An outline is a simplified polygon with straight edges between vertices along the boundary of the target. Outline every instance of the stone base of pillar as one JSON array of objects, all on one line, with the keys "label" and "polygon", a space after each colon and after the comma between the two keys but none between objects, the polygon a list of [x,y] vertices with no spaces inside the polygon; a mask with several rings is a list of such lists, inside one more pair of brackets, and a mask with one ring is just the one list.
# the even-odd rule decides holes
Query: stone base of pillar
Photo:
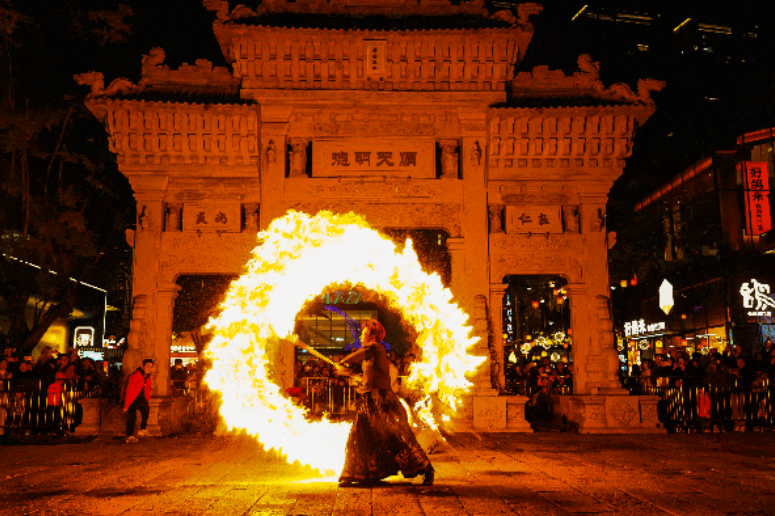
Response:
[{"label": "stone base of pillar", "polygon": [[525,408],[526,404],[529,400],[527,396],[514,395],[512,396],[506,396],[507,408],[507,427],[506,431],[513,432],[527,432],[531,433],[534,431],[530,424],[525,418]]},{"label": "stone base of pillar", "polygon": [[81,423],[74,429],[74,435],[99,435],[101,432],[101,398],[84,398],[77,401],[82,408],[82,416]]},{"label": "stone base of pillar", "polygon": [[483,396],[476,394],[473,397],[473,429],[480,431],[503,432],[533,432],[531,426],[525,419],[525,405],[528,400],[526,396]]},{"label": "stone base of pillar", "polygon": [[190,418],[190,398],[186,397],[160,397],[158,398],[152,398],[149,403],[150,407],[150,412],[147,427],[146,428],[150,436],[165,436],[186,431]]},{"label": "stone base of pillar", "polygon": [[605,394],[599,391],[597,395],[566,395],[552,396],[553,417],[578,424],[580,433],[667,433],[665,429],[658,420],[656,406],[659,398],[655,396],[636,396],[617,394]]}]

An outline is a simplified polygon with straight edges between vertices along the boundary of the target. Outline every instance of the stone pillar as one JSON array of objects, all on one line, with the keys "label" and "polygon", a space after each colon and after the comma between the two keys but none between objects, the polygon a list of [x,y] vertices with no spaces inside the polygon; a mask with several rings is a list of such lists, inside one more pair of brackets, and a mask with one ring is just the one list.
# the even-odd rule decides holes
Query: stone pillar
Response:
[{"label": "stone pillar", "polygon": [[165,397],[169,395],[170,389],[169,379],[170,367],[170,352],[173,316],[174,301],[182,287],[174,283],[165,283],[158,286],[157,298],[156,323],[154,330],[155,338],[155,347],[151,350],[146,349],[147,358],[153,358],[155,363],[153,391],[155,397]]},{"label": "stone pillar", "polygon": [[134,176],[130,178],[137,205],[137,229],[134,236],[133,299],[135,305],[133,309],[133,323],[128,340],[132,339],[135,344],[129,343],[130,348],[125,356],[127,360],[123,365],[123,374],[131,374],[141,363],[143,358],[155,356],[157,334],[153,329],[157,327],[157,285],[160,276],[161,250],[161,240],[165,216],[164,196],[166,191],[168,178],[156,176]]},{"label": "stone pillar", "polygon": [[504,344],[503,325],[503,298],[508,285],[501,283],[490,284],[490,296],[491,336],[491,360],[495,362],[491,367],[491,376],[493,376],[493,387],[503,393],[505,388],[504,353],[503,348]]},{"label": "stone pillar", "polygon": [[261,143],[263,151],[261,154],[260,189],[259,231],[265,229],[274,219],[283,215],[285,211],[284,191],[286,187],[287,163],[286,157],[288,140],[289,122],[291,111],[290,106],[276,105],[261,105]]},{"label": "stone pillar", "polygon": [[594,332],[592,326],[589,315],[590,302],[588,298],[587,285],[583,283],[568,283],[566,288],[570,302],[572,339],[573,347],[572,351],[573,355],[574,378],[573,393],[578,394],[590,394],[590,382],[597,388],[597,380],[600,374],[599,361],[599,354],[590,355],[590,348]]},{"label": "stone pillar", "polygon": [[447,248],[451,258],[451,282],[450,289],[457,300],[459,300],[467,298],[466,279],[465,240],[465,238],[451,237],[446,240]]},{"label": "stone pillar", "polygon": [[132,318],[130,322],[130,330],[127,336],[127,348],[124,352],[122,358],[122,372],[125,377],[141,366],[144,354],[144,345],[149,337],[146,333],[147,299],[146,295],[140,295],[133,298],[132,314]]}]

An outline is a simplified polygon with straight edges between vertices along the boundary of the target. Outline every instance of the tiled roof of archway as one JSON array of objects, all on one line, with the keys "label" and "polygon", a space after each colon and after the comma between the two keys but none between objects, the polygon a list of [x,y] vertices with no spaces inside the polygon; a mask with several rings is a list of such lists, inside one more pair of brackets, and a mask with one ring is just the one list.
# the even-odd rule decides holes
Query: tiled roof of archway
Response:
[{"label": "tiled roof of archway", "polygon": [[175,89],[153,90],[147,90],[132,94],[123,94],[110,97],[116,100],[132,100],[152,102],[196,104],[221,105],[248,105],[255,104],[255,101],[247,99],[240,98],[238,93],[231,93],[208,91],[199,91],[180,88]]},{"label": "tiled roof of archway", "polygon": [[493,106],[495,108],[509,108],[554,109],[584,107],[604,107],[631,106],[635,103],[623,100],[602,99],[592,96],[554,96],[552,97],[528,97],[511,99],[507,102]]},{"label": "tiled roof of archway", "polygon": [[290,28],[303,28],[336,30],[389,31],[449,30],[472,29],[508,29],[513,27],[508,23],[501,20],[469,15],[452,15],[432,17],[426,16],[414,16],[394,17],[374,15],[356,17],[354,16],[286,13],[272,13],[253,18],[242,18],[231,23],[240,25]]}]

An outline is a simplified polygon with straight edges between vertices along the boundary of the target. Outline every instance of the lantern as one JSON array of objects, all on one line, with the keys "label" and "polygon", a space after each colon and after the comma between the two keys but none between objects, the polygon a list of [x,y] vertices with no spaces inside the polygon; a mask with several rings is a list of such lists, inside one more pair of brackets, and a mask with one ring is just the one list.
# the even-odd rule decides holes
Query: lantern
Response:
[{"label": "lantern", "polygon": [[638,277],[634,275],[632,279],[630,281],[630,285],[632,286],[636,286],[638,282],[637,278]]},{"label": "lantern", "polygon": [[563,305],[564,303],[564,297],[562,296],[558,296],[557,299],[557,304],[559,305]]},{"label": "lantern", "polygon": [[532,302],[532,308],[537,310],[538,309],[540,304],[538,300]]},{"label": "lantern", "polygon": [[673,290],[673,286],[665,279],[662,283],[659,289],[659,299],[660,307],[664,312],[667,316],[674,305]]},{"label": "lantern", "polygon": [[560,294],[560,290],[555,288],[554,290],[553,288],[553,294],[554,296],[558,296]]},{"label": "lantern", "polygon": [[628,284],[626,280],[621,280],[620,283],[621,288],[626,288]]}]

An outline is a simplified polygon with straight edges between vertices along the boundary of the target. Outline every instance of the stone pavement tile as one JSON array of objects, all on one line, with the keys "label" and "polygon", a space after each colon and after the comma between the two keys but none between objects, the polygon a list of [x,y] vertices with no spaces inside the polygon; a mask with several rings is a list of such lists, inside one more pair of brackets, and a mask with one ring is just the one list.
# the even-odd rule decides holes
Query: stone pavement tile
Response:
[{"label": "stone pavement tile", "polygon": [[418,484],[411,484],[406,480],[393,482],[387,486],[374,488],[372,492],[373,515],[425,516],[419,501],[419,497],[425,488]]},{"label": "stone pavement tile", "polygon": [[483,515],[499,516],[500,515],[512,515],[513,512],[509,505],[498,497],[494,495],[493,491],[488,484],[482,484],[478,483],[474,485],[464,486],[454,486],[451,488],[456,495],[468,514],[476,516]]},{"label": "stone pavement tile", "polygon": [[372,489],[368,488],[349,487],[347,488],[337,488],[336,493],[336,500],[332,512],[332,516],[372,516]]},{"label": "stone pavement tile", "polygon": [[249,507],[245,514],[250,515],[278,514],[287,515],[296,503],[296,495],[283,486],[271,486],[262,497]]},{"label": "stone pavement tile", "polygon": [[587,491],[604,505],[609,507],[618,514],[649,514],[653,515],[668,514],[667,512],[653,505],[647,501],[635,497],[628,493],[618,489],[614,489],[609,486],[605,486],[597,485],[595,488]]},{"label": "stone pavement tile", "polygon": [[179,503],[172,503],[164,507],[162,507],[158,514],[182,515],[193,514],[200,515],[210,507],[214,503],[213,500],[197,499],[187,498],[189,499],[181,499]]},{"label": "stone pavement tile", "polygon": [[564,491],[557,491],[539,492],[540,495],[567,512],[572,513],[595,513],[610,512],[611,509],[607,506],[592,498],[584,495],[572,489],[568,489]]},{"label": "stone pavement tile", "polygon": [[198,486],[199,488],[196,493],[191,496],[194,498],[202,498],[209,499],[221,497],[225,496],[229,492],[234,488],[230,485],[211,485],[205,486],[197,484],[193,484]]},{"label": "stone pavement tile", "polygon": [[644,500],[664,511],[676,514],[687,514],[685,515],[704,514],[712,515],[719,514],[727,514],[727,511],[718,509],[711,505],[703,504],[701,497],[692,496],[684,497],[664,492],[655,491],[650,485],[648,489],[640,487],[628,489],[627,492],[633,496]]},{"label": "stone pavement tile", "polygon": [[201,516],[231,516],[244,514],[254,506],[257,500],[246,498],[238,498],[231,497],[216,500],[204,510],[197,513]]},{"label": "stone pavement tile", "polygon": [[419,497],[419,502],[425,514],[435,516],[443,516],[464,515],[468,514],[464,506],[451,487],[435,486],[426,488]]},{"label": "stone pavement tile", "polygon": [[505,501],[514,513],[521,516],[533,516],[537,515],[544,516],[564,516],[570,514],[565,510],[538,495],[533,494],[532,496],[525,497],[517,499],[506,499]]},{"label": "stone pavement tile", "polygon": [[319,492],[298,493],[296,502],[291,509],[290,514],[295,515],[316,516],[331,515],[336,501],[336,490],[332,486],[324,492]]}]

